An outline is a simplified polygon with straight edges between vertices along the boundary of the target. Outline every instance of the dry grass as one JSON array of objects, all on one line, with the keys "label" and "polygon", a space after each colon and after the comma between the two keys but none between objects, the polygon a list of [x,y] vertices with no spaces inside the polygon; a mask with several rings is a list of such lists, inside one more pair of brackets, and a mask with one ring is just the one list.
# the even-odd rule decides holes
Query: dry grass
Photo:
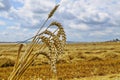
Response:
[{"label": "dry grass", "polygon": [[[71,44],[67,44],[65,49],[65,53],[61,55],[60,54],[59,60],[57,63],[57,68],[58,74],[57,72],[58,78],[60,80],[80,80],[98,80],[98,78],[100,78],[104,80],[119,80],[119,76],[118,75],[116,75],[120,73],[120,53],[119,46],[120,48],[120,43],[112,42],[110,43],[85,43]],[[37,79],[38,78],[45,78],[49,79],[52,78],[52,72],[49,64],[48,63],[48,59],[45,57],[41,55],[39,55],[34,61],[32,65],[37,65],[35,66],[31,66],[25,73],[22,77],[21,79],[24,80],[30,80],[33,78]],[[4,68],[0,68],[0,78],[2,78],[7,79],[7,78],[12,70],[12,67],[8,67]],[[2,55],[3,56],[7,54],[7,57],[12,57],[12,51],[9,51]],[[5,45],[1,47],[3,48],[3,49],[7,47],[7,45]],[[15,51],[15,49],[14,47],[15,52],[16,51],[17,51],[17,46]],[[113,74],[117,74],[115,75],[113,77]],[[13,56],[17,56],[15,55],[13,54]],[[110,78],[109,76],[110,74]]]}]

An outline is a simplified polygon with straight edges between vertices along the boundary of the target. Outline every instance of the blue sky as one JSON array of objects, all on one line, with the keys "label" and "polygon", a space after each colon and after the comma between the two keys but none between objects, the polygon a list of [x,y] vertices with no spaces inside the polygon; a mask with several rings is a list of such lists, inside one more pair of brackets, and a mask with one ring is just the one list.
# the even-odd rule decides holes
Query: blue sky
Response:
[{"label": "blue sky", "polygon": [[120,38],[120,1],[118,0],[73,0],[0,0],[0,41],[23,41],[28,38],[32,37],[37,31],[43,20],[44,21],[47,17],[47,16],[50,11],[55,5],[55,4],[60,3],[60,7],[59,8],[55,14],[54,17],[51,18],[50,21],[59,21],[64,26],[67,36],[67,40],[70,41],[88,42],[95,41],[104,41],[111,40],[116,38]]}]

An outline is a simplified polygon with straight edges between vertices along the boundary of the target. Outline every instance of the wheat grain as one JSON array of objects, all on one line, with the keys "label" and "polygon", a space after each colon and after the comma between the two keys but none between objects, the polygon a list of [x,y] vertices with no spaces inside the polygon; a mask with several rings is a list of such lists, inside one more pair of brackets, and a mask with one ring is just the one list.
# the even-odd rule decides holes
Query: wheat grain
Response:
[{"label": "wheat grain", "polygon": [[51,9],[53,10],[49,13],[48,18],[51,18],[59,6],[60,5],[57,5],[53,8],[55,9]]}]

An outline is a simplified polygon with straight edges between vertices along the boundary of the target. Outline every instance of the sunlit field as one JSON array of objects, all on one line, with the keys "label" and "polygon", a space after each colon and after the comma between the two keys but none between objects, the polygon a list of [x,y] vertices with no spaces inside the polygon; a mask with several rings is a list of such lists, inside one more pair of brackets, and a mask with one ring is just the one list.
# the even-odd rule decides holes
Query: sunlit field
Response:
[{"label": "sunlit field", "polygon": [[0,0],[0,80],[120,80],[120,26],[120,1],[116,0],[105,0],[103,1],[99,0],[93,1],[95,0],[34,0],[36,1],[30,0]]},{"label": "sunlit field", "polygon": [[[96,43],[82,43],[66,44],[65,51],[64,53],[59,56],[57,63],[57,79],[60,80],[119,80],[120,78],[120,48],[120,42],[98,42]],[[21,78],[21,80],[48,80],[53,79],[53,73],[49,64],[48,63],[48,59],[42,55],[39,55],[33,62],[30,67],[29,67]],[[17,57],[17,53],[19,46],[20,45],[14,46],[17,44],[0,44],[0,52],[3,52],[1,53],[0,54],[0,80],[5,79],[3,80],[7,80],[8,77],[12,71],[13,67],[14,64]],[[23,53],[25,50],[25,46],[21,51],[23,55]],[[28,43],[27,45],[29,45]]]}]

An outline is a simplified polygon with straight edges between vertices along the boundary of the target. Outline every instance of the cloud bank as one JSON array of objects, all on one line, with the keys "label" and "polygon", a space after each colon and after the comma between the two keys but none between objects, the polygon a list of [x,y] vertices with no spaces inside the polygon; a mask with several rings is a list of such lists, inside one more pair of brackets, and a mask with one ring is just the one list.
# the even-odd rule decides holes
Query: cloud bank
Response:
[{"label": "cloud bank", "polygon": [[116,38],[120,38],[120,30],[119,32],[120,26],[120,5],[120,1],[118,0],[103,0],[105,1],[99,0],[43,0],[18,0],[0,0],[0,32],[1,30],[0,37],[1,35],[0,41],[15,41],[24,40],[28,38],[33,36],[41,24],[46,18],[51,9],[55,6],[56,3],[60,3],[58,2],[61,1],[60,4],[61,4],[59,8],[52,19],[49,21],[53,21],[56,20],[60,22],[61,22],[64,27],[67,34],[67,40],[70,41],[103,41],[110,40]]}]

